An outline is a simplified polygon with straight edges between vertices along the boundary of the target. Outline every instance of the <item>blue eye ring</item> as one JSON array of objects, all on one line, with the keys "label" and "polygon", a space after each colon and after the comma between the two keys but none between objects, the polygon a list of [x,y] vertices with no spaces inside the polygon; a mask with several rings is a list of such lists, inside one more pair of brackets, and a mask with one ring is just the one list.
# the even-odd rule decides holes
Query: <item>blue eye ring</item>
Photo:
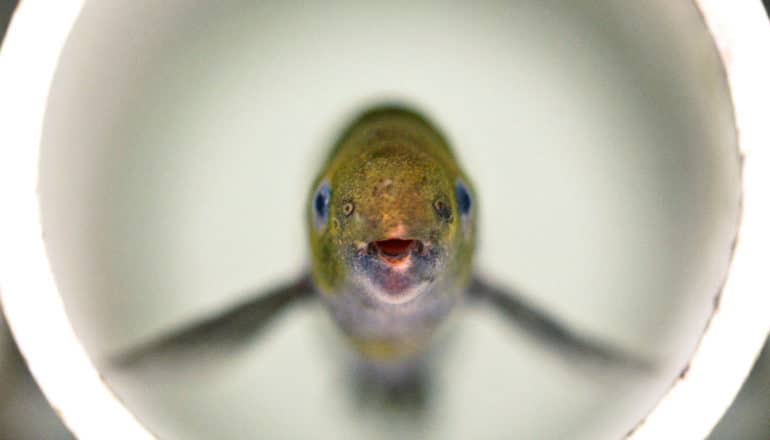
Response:
[{"label": "blue eye ring", "polygon": [[314,194],[312,201],[312,208],[314,224],[317,229],[321,229],[328,223],[329,215],[329,210],[331,198],[331,190],[328,182],[322,182]]},{"label": "blue eye ring", "polygon": [[472,198],[470,192],[464,183],[458,180],[455,185],[455,195],[458,211],[461,217],[467,217],[471,213],[472,209]]}]

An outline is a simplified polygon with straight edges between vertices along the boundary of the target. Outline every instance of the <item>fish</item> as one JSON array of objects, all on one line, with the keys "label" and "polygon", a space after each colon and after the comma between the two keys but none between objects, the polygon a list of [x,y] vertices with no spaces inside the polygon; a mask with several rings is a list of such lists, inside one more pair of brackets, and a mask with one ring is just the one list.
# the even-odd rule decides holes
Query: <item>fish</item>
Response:
[{"label": "fish", "polygon": [[425,359],[444,328],[472,304],[489,307],[516,327],[567,358],[583,358],[610,364],[642,365],[646,362],[610,345],[580,334],[531,302],[521,291],[489,281],[475,266],[480,208],[475,186],[458,161],[444,134],[427,117],[406,106],[387,104],[371,108],[354,119],[335,142],[312,183],[307,200],[305,216],[310,266],[294,279],[257,293],[249,300],[120,354],[114,364],[127,367],[154,359],[194,358],[215,350],[231,350],[248,344],[286,309],[308,301],[320,301],[356,357],[356,370],[366,383],[376,383],[379,389],[412,391],[424,373]]},{"label": "fish", "polygon": [[369,111],[355,121],[336,145],[314,182],[309,209],[307,227],[312,258],[311,277],[322,301],[347,339],[364,358],[376,361],[396,362],[406,360],[424,351],[436,331],[462,300],[471,279],[471,270],[476,238],[476,208],[473,188],[467,176],[462,170],[443,136],[425,119],[414,112],[386,108]]}]

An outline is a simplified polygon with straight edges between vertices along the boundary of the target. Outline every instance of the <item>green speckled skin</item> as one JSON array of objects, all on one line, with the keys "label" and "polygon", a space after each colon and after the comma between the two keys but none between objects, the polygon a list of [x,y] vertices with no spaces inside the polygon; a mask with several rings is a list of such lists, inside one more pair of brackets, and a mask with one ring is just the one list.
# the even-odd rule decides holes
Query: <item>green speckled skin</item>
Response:
[{"label": "green speckled skin", "polygon": [[[336,317],[345,316],[349,322],[338,322],[359,350],[370,357],[398,358],[416,351],[427,343],[428,336],[449,313],[425,313],[424,319],[414,309],[418,307],[434,308],[443,307],[425,300],[413,301],[413,305],[390,306],[369,301],[355,302],[340,300],[339,296],[360,296],[365,295],[350,262],[357,245],[392,238],[421,240],[440,250],[443,257],[437,260],[440,273],[430,277],[432,287],[420,296],[446,297],[442,304],[453,306],[462,294],[470,281],[476,232],[476,205],[471,182],[461,169],[445,139],[427,119],[412,111],[395,107],[380,107],[367,112],[355,120],[338,141],[314,182],[308,204],[307,225],[312,256],[312,274],[314,283]],[[328,223],[320,229],[314,221],[312,200],[321,182],[328,182],[331,189]],[[461,218],[455,195],[455,185],[459,180],[467,187],[474,201],[470,215]],[[387,316],[387,323],[375,328],[362,321],[367,319],[359,308],[376,308],[376,321]],[[451,208],[451,218],[440,218],[435,208],[438,200]],[[351,203],[354,207],[352,214],[346,215],[344,205]],[[386,326],[399,327],[401,331],[391,330]],[[422,326],[414,321],[425,320]]]}]

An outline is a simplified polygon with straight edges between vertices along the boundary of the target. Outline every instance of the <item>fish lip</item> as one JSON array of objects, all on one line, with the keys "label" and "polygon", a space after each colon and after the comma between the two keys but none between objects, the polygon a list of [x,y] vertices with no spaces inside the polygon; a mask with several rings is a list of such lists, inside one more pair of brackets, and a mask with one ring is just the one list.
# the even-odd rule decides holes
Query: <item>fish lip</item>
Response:
[{"label": "fish lip", "polygon": [[379,303],[385,305],[394,306],[403,305],[411,302],[421,296],[427,291],[434,280],[430,279],[424,280],[411,280],[404,278],[404,274],[391,273],[388,277],[395,277],[390,279],[396,282],[399,286],[389,286],[386,280],[368,275],[361,274],[358,279],[361,284],[364,292]]},{"label": "fish lip", "polygon": [[427,290],[428,281],[422,281],[404,290],[397,293],[386,291],[378,287],[371,289],[372,294],[381,302],[390,305],[400,305],[408,303],[414,300]]}]

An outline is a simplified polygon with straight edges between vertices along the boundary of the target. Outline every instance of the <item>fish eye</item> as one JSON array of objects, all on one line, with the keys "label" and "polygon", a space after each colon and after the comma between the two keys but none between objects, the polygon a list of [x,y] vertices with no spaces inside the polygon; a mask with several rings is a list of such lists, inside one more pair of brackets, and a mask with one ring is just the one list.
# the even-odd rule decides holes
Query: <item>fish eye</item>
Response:
[{"label": "fish eye", "polygon": [[472,206],[472,201],[470,193],[467,188],[462,182],[458,181],[455,186],[455,193],[458,210],[461,216],[466,216],[470,214]]},{"label": "fish eye", "polygon": [[320,229],[326,225],[328,221],[331,192],[330,186],[327,182],[323,182],[318,188],[313,198],[312,205],[314,221],[316,228]]}]

